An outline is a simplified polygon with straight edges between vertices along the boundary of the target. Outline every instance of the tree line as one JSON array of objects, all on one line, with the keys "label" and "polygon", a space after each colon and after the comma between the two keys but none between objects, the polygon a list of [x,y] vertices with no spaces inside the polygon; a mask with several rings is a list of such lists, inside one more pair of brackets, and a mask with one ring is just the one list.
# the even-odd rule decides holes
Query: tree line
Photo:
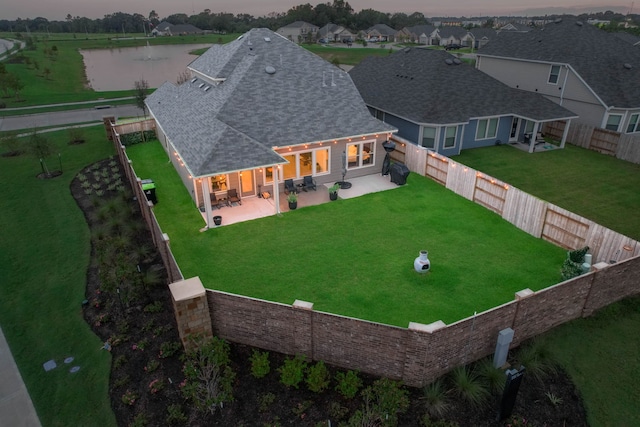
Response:
[{"label": "tree line", "polygon": [[[304,21],[322,27],[329,23],[340,25],[352,31],[364,31],[376,24],[385,24],[397,30],[411,26],[429,24],[429,20],[420,12],[408,13],[386,13],[370,9],[364,9],[356,13],[347,1],[341,0],[333,0],[333,3],[320,3],[313,7],[310,3],[294,6],[285,13],[271,12],[264,16],[256,17],[249,14],[235,14],[223,12],[215,12],[208,8],[197,14],[189,15],[181,12],[162,18],[152,9],[147,16],[137,13],[132,14],[117,12],[106,15],[102,18],[94,19],[67,14],[65,21],[50,21],[42,17],[32,19],[0,20],[0,32],[8,32],[78,33],[149,33],[161,22],[165,21],[175,25],[190,24],[200,29],[220,33],[244,33],[255,27],[268,28],[274,31],[281,27],[297,21]],[[610,11],[579,15],[578,18],[585,20],[592,18],[612,21],[609,25],[601,26],[607,31],[618,31],[622,29],[619,24],[625,22],[640,22],[640,15],[630,13],[626,15]],[[639,28],[626,28],[625,31],[640,35]],[[487,25],[495,20],[487,18]]]}]

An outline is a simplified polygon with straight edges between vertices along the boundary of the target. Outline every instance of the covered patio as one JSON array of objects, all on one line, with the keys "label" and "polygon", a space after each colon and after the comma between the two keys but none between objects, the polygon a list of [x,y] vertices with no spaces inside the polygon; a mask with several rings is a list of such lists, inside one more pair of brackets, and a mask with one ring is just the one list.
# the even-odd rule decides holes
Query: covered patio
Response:
[{"label": "covered patio", "polygon": [[[242,204],[235,204],[212,209],[211,216],[222,216],[222,222],[220,226],[224,226],[274,215],[276,211],[274,196],[267,199],[256,196],[242,198]],[[348,189],[339,189],[338,199],[348,199],[358,197],[366,194],[398,188],[397,184],[390,182],[390,175],[384,176],[379,173],[346,180],[353,185]],[[298,192],[298,200],[297,209],[330,202],[328,190],[331,183],[317,185],[317,190],[304,191]],[[279,193],[279,212],[289,212],[287,197],[283,191]],[[207,230],[206,212],[201,212],[205,225],[202,231]]]}]

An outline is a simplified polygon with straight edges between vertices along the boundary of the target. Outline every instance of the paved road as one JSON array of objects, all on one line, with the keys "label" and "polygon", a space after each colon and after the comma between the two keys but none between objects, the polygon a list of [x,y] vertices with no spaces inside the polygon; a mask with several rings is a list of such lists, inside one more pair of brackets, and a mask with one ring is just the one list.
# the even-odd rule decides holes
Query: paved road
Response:
[{"label": "paved road", "polygon": [[101,109],[96,109],[92,108],[58,112],[53,112],[0,118],[0,131],[25,130],[31,130],[35,128],[54,126],[67,126],[79,123],[93,122],[98,123],[102,123],[103,118],[112,116],[119,117],[133,117],[142,116],[142,111],[137,107],[133,105],[124,105]]}]

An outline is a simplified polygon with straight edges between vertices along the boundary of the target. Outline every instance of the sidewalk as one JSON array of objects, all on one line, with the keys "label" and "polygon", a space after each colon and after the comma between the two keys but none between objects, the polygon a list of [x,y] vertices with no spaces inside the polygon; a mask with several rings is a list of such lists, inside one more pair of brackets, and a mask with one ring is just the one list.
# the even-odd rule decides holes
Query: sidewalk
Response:
[{"label": "sidewalk", "polygon": [[10,350],[1,328],[0,329],[0,427],[40,427],[41,425],[34,407]]}]

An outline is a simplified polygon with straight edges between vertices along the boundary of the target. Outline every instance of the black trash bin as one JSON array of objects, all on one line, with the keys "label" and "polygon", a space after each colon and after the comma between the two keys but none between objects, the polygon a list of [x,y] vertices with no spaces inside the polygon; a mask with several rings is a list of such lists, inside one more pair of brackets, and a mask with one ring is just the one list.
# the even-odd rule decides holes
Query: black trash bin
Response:
[{"label": "black trash bin", "polygon": [[390,173],[391,177],[390,181],[398,185],[402,185],[406,184],[406,181],[410,171],[407,166],[397,163],[391,164]]},{"label": "black trash bin", "polygon": [[154,205],[157,204],[156,187],[154,181],[150,179],[145,179],[141,181],[142,189],[148,201],[151,201]]}]

